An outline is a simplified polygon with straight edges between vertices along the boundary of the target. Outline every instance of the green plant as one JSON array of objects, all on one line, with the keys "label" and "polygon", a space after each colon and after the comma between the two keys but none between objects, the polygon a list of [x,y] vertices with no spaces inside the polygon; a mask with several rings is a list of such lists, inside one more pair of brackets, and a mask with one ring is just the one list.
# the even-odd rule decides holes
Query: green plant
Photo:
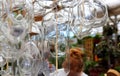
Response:
[{"label": "green plant", "polygon": [[104,73],[102,73],[98,76],[104,76]]},{"label": "green plant", "polygon": [[84,64],[85,64],[84,67],[84,71],[88,74],[90,69],[96,66],[98,63],[92,60],[86,60]]},{"label": "green plant", "polygon": [[120,66],[116,66],[114,69],[120,72]]},{"label": "green plant", "polygon": [[[66,56],[64,55],[65,56],[58,57],[58,68],[62,68],[62,64]],[[56,58],[54,57],[50,57],[52,58],[49,58],[50,63],[54,64],[56,67]]]}]

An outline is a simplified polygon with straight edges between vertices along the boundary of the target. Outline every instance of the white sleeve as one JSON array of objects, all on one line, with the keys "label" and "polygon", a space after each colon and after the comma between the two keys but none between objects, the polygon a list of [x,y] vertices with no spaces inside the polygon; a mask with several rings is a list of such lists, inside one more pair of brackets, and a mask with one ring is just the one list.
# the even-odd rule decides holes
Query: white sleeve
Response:
[{"label": "white sleeve", "polygon": [[83,72],[82,72],[81,76],[89,76]]},{"label": "white sleeve", "polygon": [[49,76],[54,76],[54,72],[49,74],[51,75]]},{"label": "white sleeve", "polygon": [[57,69],[59,70],[52,72],[54,73],[50,73],[50,76],[67,76],[64,70],[65,69]]}]

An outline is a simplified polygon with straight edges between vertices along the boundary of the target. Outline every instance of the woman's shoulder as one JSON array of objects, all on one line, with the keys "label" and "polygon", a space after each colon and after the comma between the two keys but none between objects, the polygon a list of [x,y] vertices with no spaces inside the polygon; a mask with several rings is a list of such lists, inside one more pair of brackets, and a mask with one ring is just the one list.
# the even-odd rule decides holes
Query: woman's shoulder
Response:
[{"label": "woman's shoulder", "polygon": [[81,76],[89,76],[83,72],[82,71]]},{"label": "woman's shoulder", "polygon": [[65,72],[63,68],[61,69],[59,69],[51,73],[50,72],[50,76],[66,76],[67,73]]}]

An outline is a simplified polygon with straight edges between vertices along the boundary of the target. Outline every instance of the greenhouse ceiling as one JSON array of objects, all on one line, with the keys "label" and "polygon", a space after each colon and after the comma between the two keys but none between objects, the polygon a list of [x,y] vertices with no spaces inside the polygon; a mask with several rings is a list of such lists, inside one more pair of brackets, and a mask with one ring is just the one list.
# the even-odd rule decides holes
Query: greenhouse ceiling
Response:
[{"label": "greenhouse ceiling", "polygon": [[110,15],[120,15],[120,0],[104,0],[108,7],[109,16]]}]

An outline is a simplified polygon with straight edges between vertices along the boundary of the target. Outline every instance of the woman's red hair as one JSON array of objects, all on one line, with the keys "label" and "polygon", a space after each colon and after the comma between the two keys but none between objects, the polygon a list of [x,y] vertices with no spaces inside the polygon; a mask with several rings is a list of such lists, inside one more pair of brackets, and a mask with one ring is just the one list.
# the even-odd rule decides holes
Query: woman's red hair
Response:
[{"label": "woman's red hair", "polygon": [[[67,54],[68,56],[63,63],[63,68],[66,70],[70,70],[70,72],[74,72],[74,75],[76,71],[76,73],[80,73],[82,71],[83,67],[83,57],[82,59],[83,53],[80,48],[71,48],[68,52],[67,50]],[[72,76],[72,75],[71,74],[71,76]]]}]

